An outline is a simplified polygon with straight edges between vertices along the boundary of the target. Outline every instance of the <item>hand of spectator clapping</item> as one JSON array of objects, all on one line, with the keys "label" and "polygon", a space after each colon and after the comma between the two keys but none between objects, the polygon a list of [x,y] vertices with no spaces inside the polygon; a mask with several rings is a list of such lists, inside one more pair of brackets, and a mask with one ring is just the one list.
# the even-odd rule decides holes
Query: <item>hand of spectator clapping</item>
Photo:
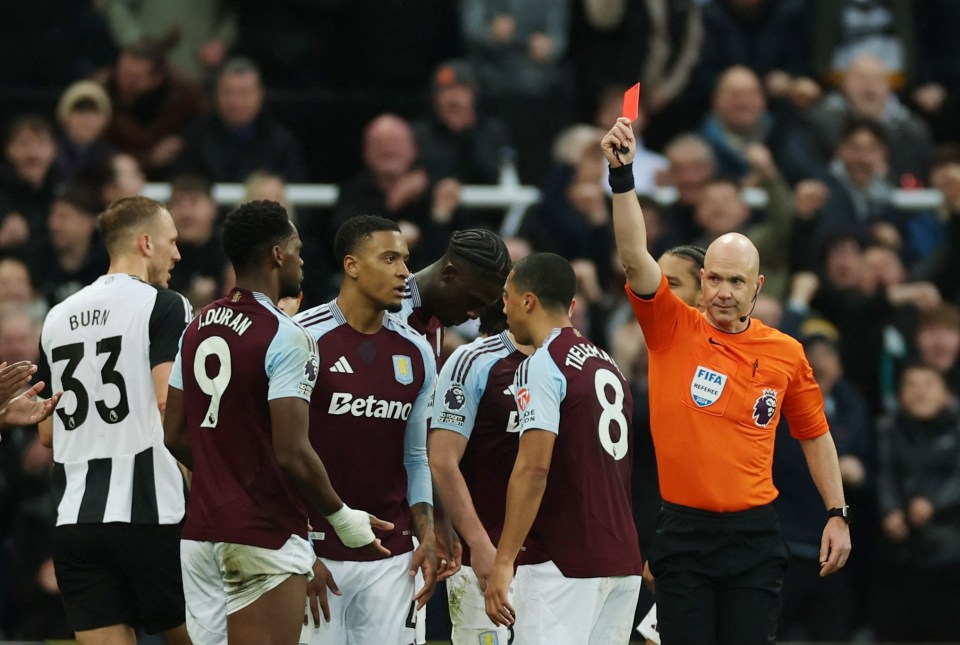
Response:
[{"label": "hand of spectator clapping", "polygon": [[799,110],[805,110],[810,107],[819,100],[822,94],[822,90],[819,85],[812,78],[806,77],[800,77],[793,80],[789,95],[792,103]]},{"label": "hand of spectator clapping", "polygon": [[910,525],[916,528],[922,528],[927,525],[934,515],[934,508],[931,502],[928,498],[921,496],[916,496],[909,501],[907,511],[907,519]]},{"label": "hand of spectator clapping", "polygon": [[819,278],[815,273],[807,271],[802,271],[797,273],[793,276],[788,301],[809,305],[819,288]]},{"label": "hand of spectator clapping", "polygon": [[453,178],[447,177],[442,179],[435,184],[433,191],[433,199],[431,213],[431,219],[435,222],[441,224],[448,224],[451,220],[456,210],[460,206],[461,185],[459,181]]},{"label": "hand of spectator clapping", "polygon": [[490,24],[490,33],[492,38],[496,43],[503,44],[510,42],[513,38],[516,28],[516,20],[512,15],[506,14],[499,14],[493,18]]},{"label": "hand of spectator clapping", "polygon": [[184,145],[183,139],[176,135],[168,135],[159,141],[152,149],[149,154],[149,162],[152,167],[163,167],[169,165],[178,156]]},{"label": "hand of spectator clapping", "polygon": [[913,92],[913,99],[917,106],[927,113],[933,113],[938,111],[942,106],[947,97],[947,91],[943,86],[937,83],[926,83],[915,88]]},{"label": "hand of spectator clapping", "polygon": [[865,478],[865,469],[863,464],[860,459],[852,455],[844,455],[839,458],[839,463],[842,482],[845,486],[858,487],[862,484]]},{"label": "hand of spectator clapping", "polygon": [[909,529],[906,523],[904,513],[901,509],[896,509],[885,517],[882,521],[881,527],[884,533],[891,541],[899,543],[905,541],[909,535]]},{"label": "hand of spectator clapping", "polygon": [[819,180],[808,179],[798,182],[795,188],[795,208],[796,216],[805,220],[810,219],[815,216],[820,209],[825,205],[830,196],[830,192],[825,183]]},{"label": "hand of spectator clapping", "polygon": [[27,221],[20,213],[14,212],[9,212],[3,219],[2,224],[0,224],[0,248],[5,249],[19,246],[27,242],[30,236],[29,225]]},{"label": "hand of spectator clapping", "polygon": [[752,177],[748,177],[744,183],[749,184],[758,184],[776,178],[779,172],[770,150],[764,145],[760,143],[753,143],[748,145],[745,151],[745,158],[750,167]]},{"label": "hand of spectator clapping", "polygon": [[420,197],[429,186],[429,177],[424,169],[416,169],[402,175],[388,191],[385,197],[385,203],[388,211],[394,212]]},{"label": "hand of spectator clapping", "polygon": [[547,63],[554,49],[554,45],[552,39],[544,33],[537,32],[530,35],[528,42],[528,53],[533,61],[539,63]]}]

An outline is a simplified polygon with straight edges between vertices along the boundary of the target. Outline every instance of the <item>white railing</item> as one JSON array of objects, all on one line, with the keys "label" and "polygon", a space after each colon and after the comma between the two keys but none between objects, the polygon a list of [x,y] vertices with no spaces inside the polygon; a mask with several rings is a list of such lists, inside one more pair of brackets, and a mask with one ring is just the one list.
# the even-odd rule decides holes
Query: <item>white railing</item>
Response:
[{"label": "white railing", "polygon": [[[536,187],[520,185],[464,185],[461,191],[461,201],[464,206],[482,208],[504,208],[506,212],[501,225],[501,234],[505,236],[514,235],[518,231],[526,209],[540,200],[540,191]],[[338,200],[339,190],[335,184],[288,184],[285,195],[292,206],[334,206]],[[892,202],[897,208],[908,210],[921,210],[936,209],[942,202],[942,194],[936,189],[894,190]],[[223,183],[214,185],[213,197],[219,204],[227,206],[236,205],[244,199],[245,185],[236,183]],[[170,186],[166,183],[149,183],[142,194],[153,199],[166,202],[170,196]],[[744,200],[752,207],[763,207],[768,199],[764,190],[757,188],[748,188],[743,191]],[[659,204],[670,204],[676,199],[676,190],[671,187],[658,189],[653,197]]]}]

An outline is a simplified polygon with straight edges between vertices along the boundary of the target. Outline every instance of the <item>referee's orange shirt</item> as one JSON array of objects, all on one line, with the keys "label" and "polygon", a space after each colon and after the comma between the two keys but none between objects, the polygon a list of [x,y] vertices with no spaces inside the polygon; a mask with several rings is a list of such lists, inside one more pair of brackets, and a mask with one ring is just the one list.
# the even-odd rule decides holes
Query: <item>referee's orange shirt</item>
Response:
[{"label": "referee's orange shirt", "polygon": [[778,494],[771,477],[776,428],[782,413],[787,418],[792,436],[798,439],[813,439],[828,431],[822,395],[800,344],[796,340],[753,319],[742,333],[728,333],[712,327],[701,312],[687,305],[672,293],[664,276],[653,299],[642,299],[625,287],[635,314],[642,328],[649,351],[650,424],[656,452],[662,498],[668,502],[715,512],[739,511],[772,502]]}]

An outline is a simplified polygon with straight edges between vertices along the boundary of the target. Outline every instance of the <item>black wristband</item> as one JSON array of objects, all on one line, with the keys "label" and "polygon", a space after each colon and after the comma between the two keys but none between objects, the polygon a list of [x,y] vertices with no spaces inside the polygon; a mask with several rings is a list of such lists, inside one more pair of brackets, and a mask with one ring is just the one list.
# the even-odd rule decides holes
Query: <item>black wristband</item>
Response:
[{"label": "black wristband", "polygon": [[609,174],[609,184],[614,194],[625,193],[635,189],[635,182],[632,167],[632,163],[622,165],[618,167],[610,167]]}]

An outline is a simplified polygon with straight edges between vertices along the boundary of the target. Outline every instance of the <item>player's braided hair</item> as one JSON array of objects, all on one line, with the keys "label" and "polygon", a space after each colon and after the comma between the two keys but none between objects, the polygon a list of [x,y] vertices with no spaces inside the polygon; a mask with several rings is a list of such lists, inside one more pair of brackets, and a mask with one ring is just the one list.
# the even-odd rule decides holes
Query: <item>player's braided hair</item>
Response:
[{"label": "player's braided hair", "polygon": [[688,258],[695,264],[695,273],[704,267],[706,250],[700,246],[692,245],[683,245],[673,247],[664,252],[664,255],[671,255]]},{"label": "player's braided hair", "polygon": [[497,299],[497,301],[489,305],[480,313],[479,322],[479,330],[480,334],[488,337],[500,334],[508,328],[506,315],[503,310],[504,304],[501,299]]},{"label": "player's braided hair", "polygon": [[452,235],[447,252],[448,257],[456,257],[479,269],[485,274],[494,274],[500,282],[505,281],[512,267],[511,261],[506,246],[501,238],[490,230],[475,228],[457,231]]},{"label": "player's braided hair", "polygon": [[262,259],[267,250],[289,238],[295,232],[286,211],[279,203],[266,200],[257,200],[240,205],[228,215],[225,221],[222,234],[224,251],[235,268],[239,271],[248,270],[255,267]]}]

